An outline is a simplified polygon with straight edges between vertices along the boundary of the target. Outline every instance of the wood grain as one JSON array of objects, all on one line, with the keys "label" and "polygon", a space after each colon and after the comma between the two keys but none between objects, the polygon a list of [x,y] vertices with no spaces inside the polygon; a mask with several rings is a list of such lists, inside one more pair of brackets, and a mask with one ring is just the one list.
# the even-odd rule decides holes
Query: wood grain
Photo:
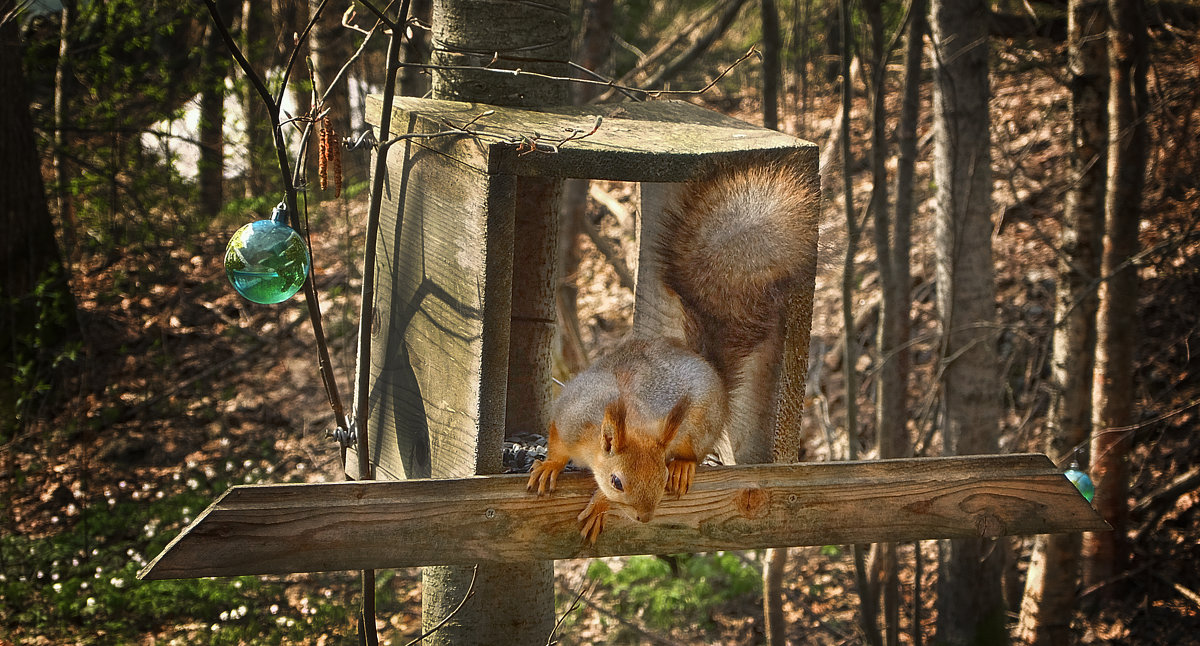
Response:
[{"label": "wood grain", "polygon": [[[621,181],[680,182],[693,177],[701,165],[716,160],[735,162],[741,159],[761,158],[764,150],[787,154],[802,150],[815,166],[818,155],[816,144],[746,123],[682,101],[633,102],[616,105],[566,106],[531,110],[482,104],[399,97],[395,98],[393,122],[404,123],[416,119],[415,132],[436,132],[471,124],[470,128],[486,135],[482,138],[459,135],[419,142],[470,166],[496,173],[535,177],[604,179]],[[597,116],[603,120],[594,134],[560,145],[556,152],[521,150],[515,142],[534,139],[543,144],[559,142],[574,132],[587,133],[594,128]],[[381,105],[378,96],[367,97],[368,122],[377,123]]]},{"label": "wood grain", "polygon": [[692,491],[678,499],[664,499],[653,522],[642,524],[612,515],[596,546],[585,546],[574,520],[595,487],[589,474],[565,473],[555,494],[541,499],[525,491],[526,475],[481,476],[451,480],[239,486],[228,491],[179,535],[138,577],[149,579],[266,574],[659,553],[698,552],[717,550],[1107,530],[1106,524],[1044,455],[1027,454],[809,464],[764,465],[700,468]]},{"label": "wood grain", "polygon": [[[380,478],[427,477],[432,474],[470,475],[480,471],[497,471],[504,427],[512,266],[514,178],[506,175],[490,175],[422,147],[403,142],[391,148],[380,219],[380,238],[376,266],[377,278],[369,405],[371,454]],[[348,475],[357,477],[357,458],[352,450],[346,464]]]}]

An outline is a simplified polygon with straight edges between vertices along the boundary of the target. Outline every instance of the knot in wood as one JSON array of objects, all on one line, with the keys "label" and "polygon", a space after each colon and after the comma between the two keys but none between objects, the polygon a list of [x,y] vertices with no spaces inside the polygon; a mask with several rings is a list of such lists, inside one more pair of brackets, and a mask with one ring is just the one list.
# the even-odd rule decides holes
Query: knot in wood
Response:
[{"label": "knot in wood", "polygon": [[740,490],[736,498],[736,502],[739,513],[744,517],[753,519],[765,515],[769,501],[769,495],[767,491],[761,488],[754,487]]},{"label": "knot in wood", "polygon": [[980,537],[991,538],[1007,535],[1006,526],[1002,519],[989,511],[983,511],[974,515],[974,522]]}]

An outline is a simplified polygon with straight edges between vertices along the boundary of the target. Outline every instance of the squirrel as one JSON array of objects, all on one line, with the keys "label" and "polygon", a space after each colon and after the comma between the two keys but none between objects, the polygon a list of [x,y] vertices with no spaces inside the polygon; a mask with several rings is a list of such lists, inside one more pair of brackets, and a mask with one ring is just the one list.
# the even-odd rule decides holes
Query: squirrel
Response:
[{"label": "squirrel", "polygon": [[664,212],[664,221],[647,262],[657,262],[664,291],[678,300],[683,338],[630,338],[564,385],[551,411],[546,458],[535,464],[526,487],[540,496],[554,491],[559,474],[570,460],[593,471],[598,488],[579,517],[583,538],[593,545],[603,529],[606,514],[613,510],[641,523],[651,520],[664,494],[684,495],[690,488],[697,465],[730,431],[730,395],[738,385],[743,360],[767,343],[781,344],[785,299],[798,279],[811,278],[816,230],[818,188],[790,163],[757,162],[739,165],[715,165],[685,184]]}]

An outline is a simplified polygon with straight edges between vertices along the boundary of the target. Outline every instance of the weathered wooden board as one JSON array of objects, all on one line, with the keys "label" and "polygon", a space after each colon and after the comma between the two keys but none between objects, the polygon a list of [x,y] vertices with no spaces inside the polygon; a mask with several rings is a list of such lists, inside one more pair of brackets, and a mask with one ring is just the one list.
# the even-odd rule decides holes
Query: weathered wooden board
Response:
[{"label": "weathered wooden board", "polygon": [[[419,146],[404,142],[389,150],[389,161],[404,171],[390,173],[386,181],[380,218],[375,315],[371,326],[372,356],[368,419],[372,454],[380,478],[428,477],[432,473],[462,476],[497,470],[504,426],[511,285],[515,178],[507,175],[490,175]],[[353,453],[346,464],[350,477],[358,477]],[[482,442],[497,450],[480,450]]]},{"label": "weathered wooden board", "polygon": [[526,475],[484,476],[452,480],[244,486],[234,487],[205,511],[138,575],[142,579],[157,579],[404,567],[410,566],[779,547],[1106,530],[1107,525],[1044,455],[1027,454],[854,462],[700,468],[692,491],[678,499],[664,499],[654,520],[644,525],[613,515],[595,547],[584,545],[575,520],[595,488],[590,474],[565,473],[555,494],[541,499],[525,491]]},{"label": "weathered wooden board", "polygon": [[[394,104],[393,123],[410,124],[413,132],[432,133],[466,126],[482,136],[455,135],[421,142],[470,166],[494,173],[536,177],[605,179],[622,181],[677,182],[689,180],[704,163],[760,158],[766,150],[788,155],[801,150],[815,162],[819,153],[816,144],[756,126],[680,101],[655,101],[586,106],[562,106],[533,110],[398,96]],[[521,141],[554,144],[576,133],[589,133],[595,126],[597,116],[603,120],[595,133],[563,144],[554,152],[524,150],[517,145]],[[368,120],[375,124],[382,107],[379,96],[367,97]]]}]

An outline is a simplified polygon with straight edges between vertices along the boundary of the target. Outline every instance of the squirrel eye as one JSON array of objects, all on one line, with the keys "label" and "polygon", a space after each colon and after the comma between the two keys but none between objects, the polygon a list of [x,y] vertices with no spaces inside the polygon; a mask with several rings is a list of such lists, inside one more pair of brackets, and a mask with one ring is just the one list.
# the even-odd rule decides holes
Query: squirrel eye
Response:
[{"label": "squirrel eye", "polygon": [[611,475],[611,483],[614,488],[618,491],[623,492],[623,485],[619,477],[615,475]]}]

